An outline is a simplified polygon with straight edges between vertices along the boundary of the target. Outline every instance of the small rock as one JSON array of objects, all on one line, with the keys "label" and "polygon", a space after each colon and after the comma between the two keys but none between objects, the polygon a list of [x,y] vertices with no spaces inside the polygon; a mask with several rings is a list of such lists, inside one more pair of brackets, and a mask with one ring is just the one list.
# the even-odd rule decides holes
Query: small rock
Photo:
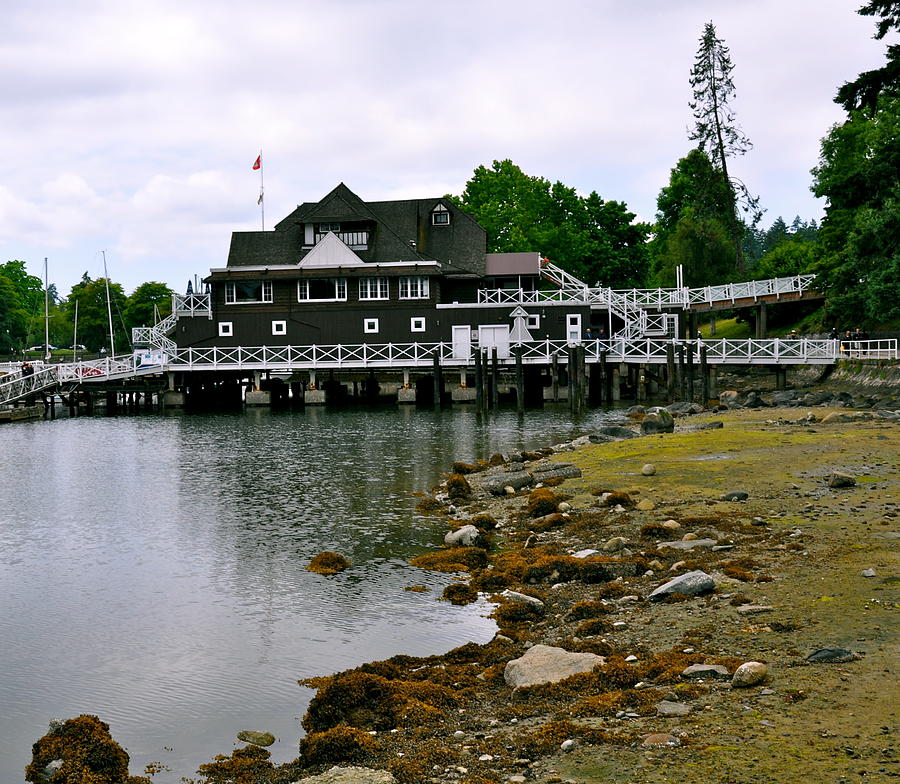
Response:
[{"label": "small rock", "polygon": [[644,476],[652,476],[656,474],[656,469],[655,465],[649,463],[642,466],[641,473]]},{"label": "small rock", "polygon": [[657,716],[674,717],[684,716],[691,712],[690,706],[685,703],[663,700],[656,704]]},{"label": "small rock", "polygon": [[625,662],[629,663],[632,662],[638,661],[638,657],[634,655],[630,655],[625,658]]},{"label": "small rock", "polygon": [[618,535],[617,537],[613,537],[601,545],[601,550],[605,552],[616,552],[623,549],[627,544],[627,539]]},{"label": "small rock", "polygon": [[486,762],[493,761],[494,757],[492,755],[488,754],[482,754],[479,758],[478,757],[479,761]]},{"label": "small rock", "polygon": [[656,508],[656,504],[652,501],[648,499],[645,499],[638,502],[635,508],[640,511],[650,511]]},{"label": "small rock", "polygon": [[682,537],[682,541],[696,541],[699,537],[695,533],[689,532]]},{"label": "small rock", "polygon": [[731,491],[721,495],[719,500],[726,501],[743,501],[749,499],[749,493],[745,491],[736,490],[738,491]]},{"label": "small rock", "polygon": [[672,519],[668,519],[662,523],[662,527],[671,530],[677,530],[681,528],[681,524]]},{"label": "small rock", "polygon": [[691,550],[698,547],[703,548],[716,546],[716,540],[710,539],[699,539],[695,538],[686,540],[661,542],[657,544],[657,550],[667,549],[665,548],[684,550]]},{"label": "small rock", "polygon": [[815,650],[805,658],[805,661],[812,663],[846,663],[861,658],[860,654],[851,651],[846,649],[835,647],[826,647]]},{"label": "small rock", "polygon": [[243,742],[259,746],[266,747],[275,743],[275,737],[272,733],[246,730],[237,733],[237,738]]},{"label": "small rock", "polygon": [[560,747],[562,751],[566,752],[570,752],[574,749],[576,745],[576,741],[572,739],[567,739],[561,743]]},{"label": "small rock", "polygon": [[765,680],[768,674],[768,668],[764,663],[752,661],[746,662],[737,668],[732,679],[732,688],[747,688],[757,685]]},{"label": "small rock", "polygon": [[641,746],[648,747],[674,747],[680,745],[680,740],[675,736],[669,733],[655,733],[645,736]]},{"label": "small rock", "polygon": [[671,593],[681,593],[689,595],[697,595],[713,591],[715,587],[715,582],[711,576],[700,570],[695,570],[678,576],[658,587],[647,598],[652,601],[658,601]]},{"label": "small rock", "polygon": [[601,554],[599,550],[591,549],[585,549],[579,551],[572,554],[573,557],[581,559]]},{"label": "small rock", "polygon": [[855,478],[851,475],[843,472],[833,471],[827,478],[827,483],[830,488],[845,488],[855,486],[856,482]]},{"label": "small rock", "polygon": [[775,607],[767,605],[761,605],[745,604],[737,607],[737,612],[743,615],[763,613],[773,611]]},{"label": "small rock", "polygon": [[670,433],[674,432],[675,422],[670,412],[663,408],[652,408],[645,416],[641,423],[641,432],[646,435],[660,433]]},{"label": "small rock", "polygon": [[868,578],[872,578],[876,577],[876,572],[873,568],[869,568],[862,571],[861,576]]},{"label": "small rock", "polygon": [[682,671],[681,676],[686,679],[690,680],[703,679],[728,679],[730,675],[727,668],[722,665],[710,664],[701,664],[703,663],[689,666]]},{"label": "small rock", "polygon": [[543,610],[545,606],[543,601],[534,597],[507,589],[502,592],[502,595],[510,601],[529,606],[537,610]]}]

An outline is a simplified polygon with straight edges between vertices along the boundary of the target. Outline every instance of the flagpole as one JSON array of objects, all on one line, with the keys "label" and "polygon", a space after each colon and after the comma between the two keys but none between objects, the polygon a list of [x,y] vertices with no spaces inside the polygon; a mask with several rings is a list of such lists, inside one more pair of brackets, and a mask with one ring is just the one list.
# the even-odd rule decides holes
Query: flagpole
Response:
[{"label": "flagpole", "polygon": [[263,178],[264,166],[264,162],[262,158],[262,149],[260,149],[260,194],[259,201],[261,208],[261,230],[265,232],[264,207],[264,182]]}]

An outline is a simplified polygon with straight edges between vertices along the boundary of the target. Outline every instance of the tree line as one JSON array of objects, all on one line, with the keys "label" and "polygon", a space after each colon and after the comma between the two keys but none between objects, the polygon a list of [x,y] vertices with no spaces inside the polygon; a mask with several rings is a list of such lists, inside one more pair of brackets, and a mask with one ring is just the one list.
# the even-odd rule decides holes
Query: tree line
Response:
[{"label": "tree line", "polygon": [[[494,161],[492,167],[478,166],[462,194],[452,198],[488,230],[490,251],[536,250],[586,282],[615,287],[673,286],[679,265],[687,285],[700,286],[732,281],[815,273],[828,298],[818,317],[820,328],[857,324],[876,326],[900,320],[900,64],[900,45],[887,46],[885,66],[864,73],[840,88],[835,99],[847,112],[846,120],[829,129],[822,140],[818,165],[812,171],[811,191],[826,201],[822,225],[795,217],[789,225],[781,215],[763,230],[760,198],[729,172],[728,161],[753,149],[750,140],[741,130],[731,106],[735,93],[732,62],[728,48],[711,22],[705,24],[689,79],[693,97],[689,104],[695,122],[687,137],[697,144],[676,162],[658,196],[654,221],[641,223],[622,201],[604,201],[595,191],[584,197],[567,185],[526,174],[510,160]],[[870,0],[857,12],[877,18],[877,40],[900,28],[900,1]]]},{"label": "tree line", "polygon": [[[18,354],[31,347],[44,344],[45,330],[45,316],[49,316],[49,343],[68,350],[76,344],[84,346],[86,351],[96,353],[103,349],[112,353],[130,351],[131,328],[151,325],[171,312],[172,290],[165,284],[153,281],[140,284],[127,296],[121,284],[109,281],[109,299],[107,299],[107,280],[103,278],[92,279],[86,272],[80,282],[74,285],[67,297],[61,298],[53,284],[49,285],[45,297],[44,284],[39,278],[26,272],[24,260],[11,260],[0,266],[0,354]],[[114,345],[110,341],[109,314],[111,310],[112,314]]]}]

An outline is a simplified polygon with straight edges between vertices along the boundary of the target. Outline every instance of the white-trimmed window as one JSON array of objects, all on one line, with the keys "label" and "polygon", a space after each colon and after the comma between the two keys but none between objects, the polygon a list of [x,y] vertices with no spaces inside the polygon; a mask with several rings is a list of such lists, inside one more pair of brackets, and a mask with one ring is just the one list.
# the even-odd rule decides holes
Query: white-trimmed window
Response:
[{"label": "white-trimmed window", "polygon": [[383,300],[388,299],[389,294],[388,281],[387,277],[372,277],[368,278],[360,278],[359,283],[359,300]]},{"label": "white-trimmed window", "polygon": [[218,322],[218,333],[219,337],[233,337],[233,322]]},{"label": "white-trimmed window", "polygon": [[283,336],[287,334],[287,325],[285,320],[274,320],[271,322],[272,336]]},{"label": "white-trimmed window", "polygon": [[230,281],[225,284],[225,304],[271,303],[273,301],[272,284],[271,280],[259,281]]},{"label": "white-trimmed window", "polygon": [[410,320],[410,332],[426,332],[426,321],[425,317],[412,317]]},{"label": "white-trimmed window", "polygon": [[305,278],[297,281],[297,296],[299,302],[311,301],[326,302],[347,301],[347,280],[343,278],[330,279],[322,278]]},{"label": "white-trimmed window", "polygon": [[375,318],[364,319],[364,333],[369,334],[377,334],[379,331],[379,319]]},{"label": "white-trimmed window", "polygon": [[450,211],[442,204],[438,204],[432,211],[432,225],[437,226],[444,226],[450,224]]},{"label": "white-trimmed window", "polygon": [[427,299],[429,296],[429,279],[424,276],[409,276],[399,278],[399,295],[400,299]]},{"label": "white-trimmed window", "polygon": [[528,314],[526,321],[526,327],[530,329],[536,329],[540,327],[540,314]]},{"label": "white-trimmed window", "polygon": [[318,229],[319,233],[324,234],[330,232],[339,233],[341,227],[340,223],[320,223]]}]

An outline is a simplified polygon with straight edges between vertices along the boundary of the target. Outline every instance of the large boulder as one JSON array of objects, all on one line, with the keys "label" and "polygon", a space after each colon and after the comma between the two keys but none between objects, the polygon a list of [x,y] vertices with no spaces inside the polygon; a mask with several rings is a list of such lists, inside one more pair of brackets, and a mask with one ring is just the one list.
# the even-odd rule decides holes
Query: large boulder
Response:
[{"label": "large boulder", "polygon": [[695,570],[678,576],[656,588],[647,598],[652,601],[660,601],[670,594],[680,593],[692,596],[710,592],[715,589],[715,581],[711,576],[700,570]]},{"label": "large boulder", "polygon": [[449,547],[475,547],[480,546],[484,543],[481,531],[474,525],[468,524],[449,532],[444,536],[444,544]]},{"label": "large boulder", "polygon": [[652,408],[645,416],[641,423],[641,430],[643,434],[669,433],[674,432],[675,422],[671,413],[664,408]]},{"label": "large boulder", "polygon": [[491,494],[501,496],[505,494],[505,489],[507,486],[512,487],[515,491],[534,484],[534,478],[528,473],[524,471],[517,471],[515,472],[506,472],[483,476],[483,478],[478,475],[473,476],[472,484],[479,485],[485,490]]},{"label": "large boulder", "polygon": [[504,673],[505,682],[514,688],[530,686],[546,683],[555,683],[576,674],[589,672],[596,666],[605,663],[605,658],[591,653],[580,653],[570,652],[558,647],[537,644],[528,649],[524,655],[507,663]]}]

